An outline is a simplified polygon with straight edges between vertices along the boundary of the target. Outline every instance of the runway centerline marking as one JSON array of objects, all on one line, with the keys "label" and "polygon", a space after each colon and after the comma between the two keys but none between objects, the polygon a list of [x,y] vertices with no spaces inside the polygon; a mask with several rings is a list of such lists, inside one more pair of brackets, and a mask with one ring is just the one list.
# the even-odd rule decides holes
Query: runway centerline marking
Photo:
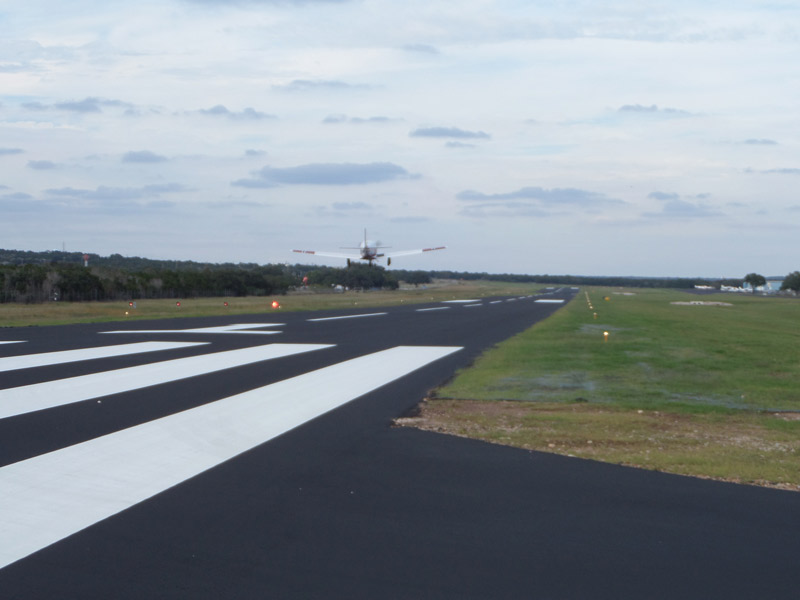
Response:
[{"label": "runway centerline marking", "polygon": [[16,340],[14,341],[0,341],[0,345],[7,344],[13,344],[20,343],[24,343],[24,341],[22,340]]},{"label": "runway centerline marking", "polygon": [[255,330],[256,328],[273,327],[281,327],[286,325],[283,323],[246,323],[222,326],[176,330],[120,330],[99,332],[105,334],[164,334],[169,333],[214,334],[244,334],[267,335],[273,335],[281,333],[280,331],[265,331]]},{"label": "runway centerline marking", "polygon": [[199,474],[298,426],[461,349],[457,347],[396,347],[340,363],[78,444],[0,468],[0,568],[4,567]]},{"label": "runway centerline marking", "polygon": [[206,342],[140,342],[128,344],[42,353],[0,358],[0,372],[88,360],[175,349],[208,344]]},{"label": "runway centerline marking", "polygon": [[452,307],[446,306],[442,306],[444,307],[436,307],[430,308],[416,309],[416,312],[426,312],[433,311],[448,310]]},{"label": "runway centerline marking", "polygon": [[260,346],[177,359],[103,372],[0,390],[0,419],[54,407],[107,396],[254,363],[310,351],[332,347],[324,344],[270,344]]},{"label": "runway centerline marking", "polygon": [[536,302],[534,303],[543,303],[560,304],[564,303],[564,299],[538,299],[534,301]]},{"label": "runway centerline marking", "polygon": [[319,322],[326,321],[347,319],[368,317],[383,316],[389,314],[386,312],[379,312],[377,313],[371,313],[351,315],[337,316],[333,317],[319,318],[307,319],[308,322]]}]

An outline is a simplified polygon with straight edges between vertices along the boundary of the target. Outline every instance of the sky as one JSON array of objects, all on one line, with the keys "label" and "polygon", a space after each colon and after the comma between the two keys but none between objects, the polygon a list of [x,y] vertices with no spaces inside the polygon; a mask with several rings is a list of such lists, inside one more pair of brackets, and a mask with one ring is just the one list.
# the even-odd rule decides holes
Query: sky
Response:
[{"label": "sky", "polygon": [[343,264],[343,260],[294,255],[291,249],[338,250],[369,237],[398,250],[447,245],[446,251],[394,259],[393,268],[501,273],[639,276],[741,277],[750,272],[779,276],[800,269],[800,4],[793,0],[727,1],[490,0],[101,0],[0,0],[0,249],[59,250],[214,262]]}]

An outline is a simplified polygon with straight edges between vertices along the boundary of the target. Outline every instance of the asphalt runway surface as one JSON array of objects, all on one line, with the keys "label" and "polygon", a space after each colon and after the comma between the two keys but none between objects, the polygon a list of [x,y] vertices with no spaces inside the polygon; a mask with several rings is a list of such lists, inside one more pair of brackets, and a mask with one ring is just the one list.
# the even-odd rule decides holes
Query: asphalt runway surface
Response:
[{"label": "asphalt runway surface", "polygon": [[800,587],[800,494],[667,475],[505,447],[394,426],[391,422],[488,347],[549,316],[578,292],[566,287],[540,296],[318,313],[271,313],[249,316],[9,329],[0,332],[0,598],[795,598]]}]

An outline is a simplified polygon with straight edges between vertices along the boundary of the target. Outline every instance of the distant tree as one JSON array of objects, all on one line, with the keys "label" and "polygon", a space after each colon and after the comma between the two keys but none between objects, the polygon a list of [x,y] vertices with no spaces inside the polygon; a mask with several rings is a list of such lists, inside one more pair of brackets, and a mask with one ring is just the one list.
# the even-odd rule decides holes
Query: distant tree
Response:
[{"label": "distant tree", "polygon": [[427,272],[423,271],[413,271],[408,273],[402,278],[408,283],[417,286],[421,284],[427,284],[431,282],[430,276]]},{"label": "distant tree", "polygon": [[766,278],[760,274],[754,273],[750,273],[745,276],[744,282],[749,284],[755,293],[756,288],[766,285]]},{"label": "distant tree", "polygon": [[791,290],[796,292],[800,292],[800,271],[794,271],[786,276],[781,286],[781,290]]}]

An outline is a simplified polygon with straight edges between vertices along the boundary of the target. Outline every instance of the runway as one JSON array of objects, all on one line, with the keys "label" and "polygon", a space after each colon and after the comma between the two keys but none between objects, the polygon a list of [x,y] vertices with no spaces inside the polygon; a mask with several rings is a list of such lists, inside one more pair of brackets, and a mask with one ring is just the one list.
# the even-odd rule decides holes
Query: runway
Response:
[{"label": "runway", "polygon": [[7,598],[76,597],[85,598],[460,598],[781,597],[796,589],[800,495],[683,478],[502,447],[420,431],[391,428],[391,422],[488,347],[550,315],[577,293],[566,287],[545,295],[320,313],[274,313],[247,316],[0,330],[0,596]]}]

